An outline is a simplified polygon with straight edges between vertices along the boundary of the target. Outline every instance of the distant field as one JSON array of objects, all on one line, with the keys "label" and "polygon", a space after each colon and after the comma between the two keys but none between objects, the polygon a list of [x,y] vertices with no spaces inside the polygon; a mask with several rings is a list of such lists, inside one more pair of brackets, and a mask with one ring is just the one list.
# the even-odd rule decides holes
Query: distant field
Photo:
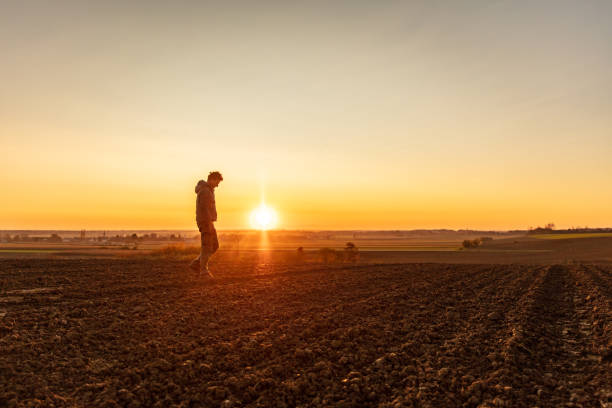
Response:
[{"label": "distant field", "polygon": [[[382,241],[370,240],[365,242],[356,240],[353,241],[359,250],[366,251],[457,251],[461,246],[461,241],[424,241],[416,242],[413,240]],[[255,243],[248,243],[242,246],[245,249],[253,249],[294,250],[302,246],[305,250],[316,250],[322,248],[332,248],[340,251],[345,246],[347,241],[343,241],[337,240],[333,241],[322,241],[290,243],[274,242],[269,243],[266,247],[261,247]]]},{"label": "distant field", "polygon": [[[322,248],[331,248],[341,252],[348,242],[353,242],[360,251],[439,252],[456,251],[460,248],[463,237],[452,239],[435,239],[427,238],[423,239],[407,238],[355,239],[349,236],[340,236],[329,239],[294,240],[262,235],[250,235],[245,237],[239,243],[220,237],[220,249],[233,251],[238,250],[254,251],[265,250],[294,252],[300,247],[307,251],[316,251]],[[54,243],[6,243],[0,244],[0,255],[34,254],[71,255],[94,256],[101,255],[105,257],[115,254],[120,255],[131,253],[137,253],[144,254],[170,245],[199,246],[199,240],[179,241],[181,242],[165,241],[159,242],[151,241],[105,245],[99,244],[72,242]]]},{"label": "distant field", "polygon": [[0,249],[0,253],[13,253],[17,254],[22,253],[49,253],[56,252],[56,250],[54,249],[32,248],[34,249]]},{"label": "distant field", "polygon": [[589,238],[608,237],[612,237],[612,233],[576,233],[574,234],[536,234],[532,235],[533,238],[544,239],[562,239],[583,238]]},{"label": "distant field", "polygon": [[[544,234],[540,235],[497,238],[483,242],[481,247],[474,249],[462,249],[462,239],[470,239],[469,236],[453,236],[448,235],[413,237],[381,235],[364,238],[350,234],[339,234],[300,240],[289,236],[280,236],[248,233],[238,242],[228,238],[220,239],[220,250],[215,260],[259,257],[262,263],[290,260],[294,262],[313,264],[330,263],[320,250],[326,248],[334,250],[326,253],[333,258],[342,259],[347,242],[353,242],[360,253],[358,263],[403,263],[425,262],[448,263],[513,263],[528,264],[561,263],[583,261],[612,262],[612,233]],[[135,243],[107,244],[70,242],[54,243],[0,243],[0,258],[30,258],[34,259],[55,258],[103,259],[112,258],[120,259],[131,258],[169,258],[185,261],[196,255],[200,240],[189,240],[184,242],[162,241],[142,241]],[[169,246],[177,246],[179,250],[177,254],[155,253]],[[301,247],[303,252],[296,251]]]}]

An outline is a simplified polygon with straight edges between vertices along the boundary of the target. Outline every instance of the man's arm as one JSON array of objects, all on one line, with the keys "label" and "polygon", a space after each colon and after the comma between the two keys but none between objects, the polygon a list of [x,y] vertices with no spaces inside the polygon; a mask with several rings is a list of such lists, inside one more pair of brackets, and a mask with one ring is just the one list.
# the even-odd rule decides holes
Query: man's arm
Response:
[{"label": "man's arm", "polygon": [[201,225],[204,230],[210,231],[214,229],[213,223],[212,219],[213,219],[210,209],[213,198],[210,192],[205,190],[201,192],[200,201],[200,209],[202,217],[201,221],[202,225]]}]

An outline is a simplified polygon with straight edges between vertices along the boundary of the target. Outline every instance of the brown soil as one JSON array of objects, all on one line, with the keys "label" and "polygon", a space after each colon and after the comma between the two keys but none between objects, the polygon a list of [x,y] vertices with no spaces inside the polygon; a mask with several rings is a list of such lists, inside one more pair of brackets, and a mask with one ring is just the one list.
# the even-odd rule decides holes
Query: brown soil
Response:
[{"label": "brown soil", "polygon": [[612,275],[610,266],[592,264],[550,265],[391,264],[323,267],[315,265],[261,264],[215,264],[216,284],[204,282],[187,272],[184,262],[137,260],[0,260],[0,329],[0,406],[163,407],[169,406],[272,407],[457,407],[612,407]]}]

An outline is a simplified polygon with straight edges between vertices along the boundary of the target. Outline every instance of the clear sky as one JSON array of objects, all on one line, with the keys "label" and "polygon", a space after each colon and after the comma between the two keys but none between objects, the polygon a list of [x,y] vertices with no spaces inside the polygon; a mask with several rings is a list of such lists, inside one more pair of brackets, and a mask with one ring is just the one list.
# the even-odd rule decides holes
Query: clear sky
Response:
[{"label": "clear sky", "polygon": [[512,229],[553,222],[560,226],[612,226],[612,1],[473,1],[63,1],[3,0],[0,4],[0,228],[194,228],[194,185],[211,170],[221,170],[225,179],[217,191],[218,228],[248,228],[248,212],[264,199],[278,211],[280,228],[335,229],[485,228]]}]

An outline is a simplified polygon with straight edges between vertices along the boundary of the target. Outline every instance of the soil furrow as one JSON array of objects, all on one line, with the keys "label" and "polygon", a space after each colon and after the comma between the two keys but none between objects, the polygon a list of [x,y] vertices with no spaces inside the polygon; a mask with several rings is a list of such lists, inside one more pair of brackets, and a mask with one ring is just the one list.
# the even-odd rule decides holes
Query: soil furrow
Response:
[{"label": "soil furrow", "polygon": [[0,270],[3,294],[23,293],[24,302],[3,304],[0,311],[0,406],[112,406],[333,407],[479,407],[496,406],[519,407],[609,407],[612,402],[611,310],[608,271],[605,266],[581,265],[535,267],[512,265],[444,265],[428,264],[344,266],[322,270],[320,264],[293,270],[285,265],[247,265],[221,276],[217,285],[202,284],[186,272],[184,263],[133,261],[35,261],[9,262],[10,270]]},{"label": "soil furrow", "polygon": [[539,285],[539,278],[544,272],[542,268],[507,271],[507,275],[498,277],[489,282],[489,286],[476,297],[479,307],[469,318],[461,321],[462,329],[446,341],[435,355],[430,356],[431,361],[426,362],[430,369],[425,371],[425,377],[421,380],[418,390],[412,389],[412,395],[407,395],[406,398],[416,398],[420,406],[438,406],[473,405],[500,393],[500,384],[491,384],[497,387],[493,392],[481,392],[482,379],[487,377],[498,368],[500,358],[499,344],[509,330],[505,321],[507,313],[512,312],[514,307],[531,287]]}]

